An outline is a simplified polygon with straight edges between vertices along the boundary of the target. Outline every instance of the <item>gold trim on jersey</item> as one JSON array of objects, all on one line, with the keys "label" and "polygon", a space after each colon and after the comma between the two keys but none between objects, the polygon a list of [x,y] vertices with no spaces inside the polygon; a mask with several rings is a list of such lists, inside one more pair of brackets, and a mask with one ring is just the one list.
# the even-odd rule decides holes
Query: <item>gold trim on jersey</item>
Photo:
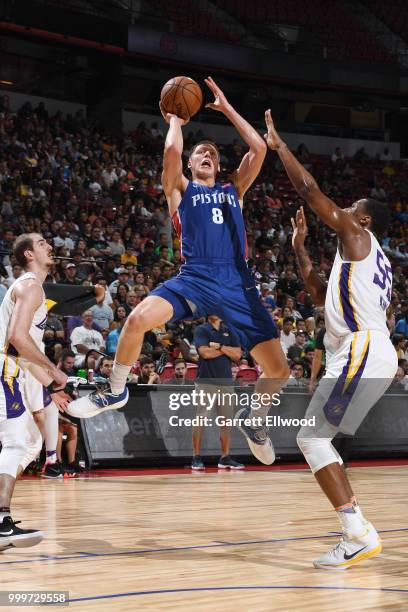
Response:
[{"label": "gold trim on jersey", "polygon": [[348,278],[348,293],[349,301],[353,314],[355,322],[357,326],[357,331],[361,331],[360,325],[358,321],[357,314],[353,304],[351,285],[352,275],[354,267],[354,263],[351,263]]},{"label": "gold trim on jersey", "polygon": [[341,292],[341,279],[342,267],[342,263],[340,266],[338,278],[338,294],[339,302],[341,313],[344,319],[344,314],[342,301]]},{"label": "gold trim on jersey", "polygon": [[17,377],[20,369],[19,361],[20,363],[20,357],[15,357],[15,365],[14,372],[10,375],[8,374],[9,368],[9,358],[10,356],[8,352],[9,346],[9,342],[6,346],[4,351],[5,355],[3,370],[2,374],[4,381],[8,386],[11,392],[14,396],[14,381]]},{"label": "gold trim on jersey", "polygon": [[352,276],[354,264],[350,262],[343,262],[340,267],[338,282],[338,292],[341,314],[348,327],[352,332],[361,331],[361,327],[358,321],[356,311],[353,305],[352,292]]},{"label": "gold trim on jersey", "polygon": [[354,363],[355,349],[356,344],[357,340],[357,332],[354,332],[352,341],[351,346],[351,355],[350,362],[347,373],[343,389],[344,394],[350,384],[357,373],[366,355],[370,341],[371,337],[371,331],[366,331],[366,337],[361,354],[356,363]]}]

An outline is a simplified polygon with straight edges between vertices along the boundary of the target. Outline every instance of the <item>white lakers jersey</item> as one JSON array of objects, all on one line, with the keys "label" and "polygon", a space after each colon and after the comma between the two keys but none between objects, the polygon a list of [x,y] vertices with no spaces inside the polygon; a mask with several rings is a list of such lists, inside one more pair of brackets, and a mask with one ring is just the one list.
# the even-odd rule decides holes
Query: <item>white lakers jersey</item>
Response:
[{"label": "white lakers jersey", "polygon": [[370,235],[371,241],[370,254],[363,260],[355,262],[343,261],[338,249],[329,280],[325,304],[325,311],[326,331],[331,335],[337,337],[345,336],[353,332],[369,330],[377,330],[389,336],[389,332],[386,324],[386,310],[391,302],[392,282],[392,269],[389,261],[374,235],[366,229]]},{"label": "white lakers jersey", "polygon": [[[18,354],[15,348],[9,342],[8,336],[11,319],[15,304],[12,298],[12,293],[16,285],[28,279],[37,279],[36,274],[29,272],[22,275],[11,285],[6,294],[0,307],[0,362],[4,362],[5,356],[16,365]],[[36,309],[29,332],[31,337],[39,348],[42,349],[42,341],[47,318],[47,308],[44,291],[42,304]]]}]

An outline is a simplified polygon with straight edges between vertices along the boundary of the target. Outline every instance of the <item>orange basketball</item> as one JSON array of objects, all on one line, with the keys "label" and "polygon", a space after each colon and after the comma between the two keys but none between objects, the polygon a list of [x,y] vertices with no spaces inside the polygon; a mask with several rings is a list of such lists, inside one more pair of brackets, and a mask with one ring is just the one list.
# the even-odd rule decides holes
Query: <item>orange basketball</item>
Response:
[{"label": "orange basketball", "polygon": [[163,86],[160,99],[162,108],[165,112],[174,114],[183,119],[188,119],[196,114],[202,106],[202,92],[200,86],[191,78],[184,76],[179,76],[171,79]]}]

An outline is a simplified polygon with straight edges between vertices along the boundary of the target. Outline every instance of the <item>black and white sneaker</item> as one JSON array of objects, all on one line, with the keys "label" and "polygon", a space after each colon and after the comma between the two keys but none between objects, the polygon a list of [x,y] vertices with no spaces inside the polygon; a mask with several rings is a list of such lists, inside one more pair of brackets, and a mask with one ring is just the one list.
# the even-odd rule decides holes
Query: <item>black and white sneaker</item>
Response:
[{"label": "black and white sneaker", "polygon": [[6,516],[0,524],[0,550],[12,547],[21,548],[34,546],[43,540],[43,532],[31,529],[22,529],[16,526],[22,521],[14,522],[11,516]]},{"label": "black and white sneaker", "polygon": [[267,426],[259,426],[253,427],[244,422],[250,419],[251,408],[243,408],[236,413],[235,418],[240,420],[239,421],[238,429],[243,433],[247,440],[250,449],[253,455],[263,464],[270,465],[275,461],[275,454],[273,446],[268,434]]},{"label": "black and white sneaker", "polygon": [[195,455],[192,460],[191,467],[192,470],[204,470],[205,468],[205,466],[200,456],[196,455]]},{"label": "black and white sneaker", "polygon": [[66,412],[70,415],[77,418],[90,418],[108,410],[118,409],[124,406],[128,401],[129,397],[129,393],[126,387],[121,394],[113,394],[109,384],[103,389],[99,388],[95,391],[88,395],[84,396],[69,403],[67,407]]},{"label": "black and white sneaker", "polygon": [[221,457],[218,463],[218,468],[225,469],[237,470],[241,470],[245,468],[245,466],[234,459],[228,455],[227,456]]},{"label": "black and white sneaker", "polygon": [[41,474],[42,478],[53,479],[63,478],[64,474],[63,468],[61,462],[57,461],[54,463],[46,463]]}]

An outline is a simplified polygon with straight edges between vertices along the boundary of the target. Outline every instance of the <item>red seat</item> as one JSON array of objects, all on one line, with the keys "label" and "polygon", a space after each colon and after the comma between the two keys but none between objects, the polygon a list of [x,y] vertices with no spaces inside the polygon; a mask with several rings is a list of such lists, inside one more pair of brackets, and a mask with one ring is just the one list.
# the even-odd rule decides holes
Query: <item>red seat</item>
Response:
[{"label": "red seat", "polygon": [[237,379],[241,384],[241,382],[244,384],[248,384],[257,380],[258,378],[258,373],[256,369],[245,365],[241,366],[237,374]]},{"label": "red seat", "polygon": [[[256,0],[215,0],[215,4],[233,15],[244,24],[273,22],[300,27],[315,33],[317,43],[328,46],[328,55],[335,58],[354,57],[358,59],[382,61],[388,63],[392,62],[397,63],[397,59],[389,54],[388,50],[384,47],[381,39],[376,37],[359,21],[354,17],[352,8],[336,0],[310,0],[306,3],[298,0]],[[405,6],[396,0],[391,3],[387,3],[382,0],[371,0],[374,12],[380,13],[380,17],[386,15],[389,24],[397,24],[398,29],[403,36],[407,36],[407,25],[404,10]],[[223,34],[225,42],[232,42],[228,32],[221,34],[221,30],[217,30],[216,38],[220,39]],[[176,0],[167,0],[167,2],[176,2]],[[214,33],[209,29],[209,35]],[[392,30],[397,26],[393,25]]]},{"label": "red seat", "polygon": [[134,374],[139,375],[140,373],[140,361],[136,361],[132,367],[131,369],[131,373]]},{"label": "red seat", "polygon": [[187,372],[186,370],[186,379],[193,380],[196,378],[198,370],[198,366],[196,364],[192,364],[190,363],[186,365]]},{"label": "red seat", "polygon": [[164,382],[172,379],[174,375],[174,369],[173,364],[169,363],[166,363],[162,372],[160,376],[161,381]]}]

